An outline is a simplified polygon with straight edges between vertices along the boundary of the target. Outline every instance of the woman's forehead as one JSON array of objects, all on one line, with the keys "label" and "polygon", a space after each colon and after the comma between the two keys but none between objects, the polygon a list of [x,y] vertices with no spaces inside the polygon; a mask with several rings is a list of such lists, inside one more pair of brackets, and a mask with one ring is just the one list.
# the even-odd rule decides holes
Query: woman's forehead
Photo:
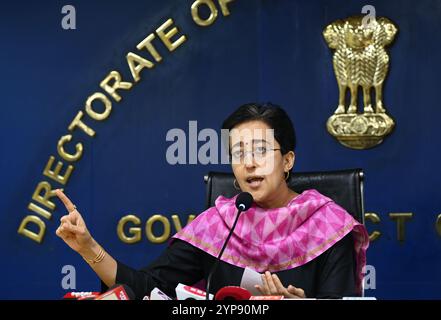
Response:
[{"label": "woman's forehead", "polygon": [[269,128],[265,129],[259,128],[246,128],[242,129],[234,129],[230,131],[231,145],[234,146],[238,145],[242,146],[258,144],[268,144],[272,145],[275,143],[274,134],[274,130]]},{"label": "woman's forehead", "polygon": [[250,140],[241,140],[237,141],[234,143],[232,143],[232,147],[242,146],[253,145],[266,145],[270,144],[267,140],[263,139],[254,139]]}]

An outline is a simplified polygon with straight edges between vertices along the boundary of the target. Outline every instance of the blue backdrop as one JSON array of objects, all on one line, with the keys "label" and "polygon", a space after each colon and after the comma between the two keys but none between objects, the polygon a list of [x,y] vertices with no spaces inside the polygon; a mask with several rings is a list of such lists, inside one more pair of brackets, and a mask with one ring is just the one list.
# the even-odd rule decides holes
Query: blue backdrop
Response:
[{"label": "blue backdrop", "polygon": [[[379,146],[369,150],[358,151],[343,147],[326,132],[326,121],[337,107],[338,91],[332,67],[332,53],[322,37],[322,29],[332,21],[360,13],[366,1],[236,0],[228,4],[231,14],[225,17],[220,11],[215,22],[206,28],[196,25],[191,16],[192,1],[112,1],[96,0],[92,1],[22,1],[2,3],[0,12],[1,62],[0,203],[0,231],[1,271],[5,278],[0,298],[59,299],[67,291],[62,288],[62,266],[71,265],[76,268],[76,290],[95,290],[100,287],[97,278],[81,258],[64,244],[55,234],[61,216],[65,214],[65,209],[58,200],[50,220],[42,218],[46,225],[45,236],[40,244],[16,232],[22,220],[33,213],[28,207],[38,183],[47,180],[54,188],[63,186],[83,215],[93,236],[116,258],[134,267],[144,266],[159,254],[166,244],[153,244],[146,238],[145,223],[155,214],[167,217],[177,214],[184,225],[189,214],[197,214],[203,210],[205,194],[203,175],[210,170],[229,170],[229,165],[169,165],[165,154],[171,143],[166,141],[166,133],[173,128],[180,128],[188,133],[188,121],[198,120],[198,129],[211,128],[218,130],[224,118],[239,105],[251,101],[270,101],[284,106],[294,121],[298,137],[295,171],[309,171],[361,167],[366,173],[365,196],[366,212],[376,213],[381,219],[380,223],[367,222],[368,230],[383,233],[368,249],[368,263],[376,269],[376,288],[365,293],[380,298],[441,298],[441,240],[435,229],[436,218],[441,212],[439,187],[440,139],[441,135],[439,98],[441,2],[437,0],[411,1],[370,1],[379,16],[389,17],[398,27],[399,32],[389,51],[391,59],[390,70],[384,89],[384,101],[389,113],[396,121],[395,131]],[[154,43],[163,59],[154,68],[142,71],[140,81],[129,91],[120,91],[122,101],[113,103],[111,115],[104,121],[85,120],[96,132],[94,139],[76,129],[73,141],[83,143],[84,151],[65,187],[42,174],[51,154],[61,161],[57,153],[57,140],[69,132],[67,128],[92,93],[104,91],[98,86],[111,70],[118,70],[126,80],[131,78],[125,57],[129,51],[137,52],[136,45],[171,17],[179,30],[188,39],[172,53],[156,38]],[[116,231],[119,220],[130,213],[141,219],[142,239],[137,243],[128,245],[119,239]],[[76,30],[63,30],[61,9],[67,3],[76,8]],[[390,213],[412,213],[414,217],[405,223],[405,241],[397,241],[397,223],[388,217]],[[157,222],[153,232],[159,236],[163,230]],[[171,234],[176,231],[171,222]]]}]

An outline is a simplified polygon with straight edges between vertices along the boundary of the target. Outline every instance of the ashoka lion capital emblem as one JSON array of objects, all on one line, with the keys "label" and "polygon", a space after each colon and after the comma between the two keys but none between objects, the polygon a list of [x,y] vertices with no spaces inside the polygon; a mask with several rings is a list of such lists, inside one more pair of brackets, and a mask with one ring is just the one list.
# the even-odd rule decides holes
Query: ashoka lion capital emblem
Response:
[{"label": "ashoka lion capital emblem", "polygon": [[[339,89],[339,99],[338,106],[334,113],[327,121],[327,129],[329,133],[339,140],[341,144],[354,149],[365,149],[373,147],[381,143],[385,137],[391,132],[394,126],[394,120],[386,114],[386,109],[382,97],[383,84],[388,71],[389,57],[385,47],[393,41],[397,31],[396,26],[388,19],[383,17],[371,20],[368,25],[364,23],[363,16],[357,16],[333,22],[324,29],[323,35],[329,47],[336,50],[333,56],[333,65]],[[358,110],[357,97],[359,87],[362,87],[363,99],[363,109]],[[345,105],[346,93],[349,89],[350,95],[350,103],[348,107]],[[375,95],[375,106],[373,106],[371,99],[371,90]]]}]

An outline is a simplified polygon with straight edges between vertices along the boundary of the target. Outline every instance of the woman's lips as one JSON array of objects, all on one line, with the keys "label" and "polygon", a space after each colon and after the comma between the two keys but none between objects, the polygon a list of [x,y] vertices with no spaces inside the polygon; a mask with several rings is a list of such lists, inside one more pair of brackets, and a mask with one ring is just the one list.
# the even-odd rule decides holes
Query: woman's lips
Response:
[{"label": "woman's lips", "polygon": [[247,184],[250,188],[255,189],[259,188],[262,184],[264,179],[263,177],[252,177],[247,179],[246,180]]}]

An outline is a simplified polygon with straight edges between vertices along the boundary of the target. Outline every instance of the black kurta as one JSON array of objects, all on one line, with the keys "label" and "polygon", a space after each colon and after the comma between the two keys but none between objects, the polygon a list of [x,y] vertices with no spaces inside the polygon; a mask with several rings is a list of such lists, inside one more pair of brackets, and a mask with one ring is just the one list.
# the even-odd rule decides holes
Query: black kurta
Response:
[{"label": "black kurta", "polygon": [[[171,297],[176,297],[175,288],[180,283],[192,285],[203,279],[207,278],[215,258],[190,244],[176,238],[160,256],[147,267],[139,270],[135,270],[118,261],[116,283],[128,285],[134,292],[137,299],[142,299],[145,295],[149,295],[152,290],[157,287]],[[282,283],[286,287],[290,284],[305,291],[306,297],[313,298],[340,298],[344,296],[356,296],[355,281],[355,273],[354,246],[352,235],[349,234],[322,254],[306,264],[292,269],[276,272]],[[240,285],[244,269],[222,261],[218,265],[216,272],[212,278],[211,293],[215,293],[222,287],[232,285]]]}]

